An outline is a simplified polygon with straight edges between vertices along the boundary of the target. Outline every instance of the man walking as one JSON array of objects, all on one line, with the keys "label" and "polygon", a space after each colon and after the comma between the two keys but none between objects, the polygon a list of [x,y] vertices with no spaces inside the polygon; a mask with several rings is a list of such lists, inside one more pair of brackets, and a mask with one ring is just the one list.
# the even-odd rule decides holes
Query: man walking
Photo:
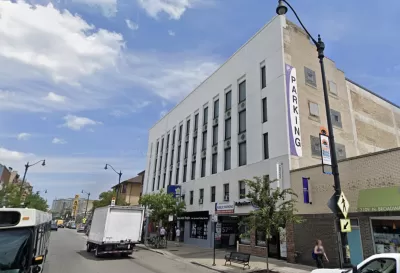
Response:
[{"label": "man walking", "polygon": [[176,227],[176,246],[179,246],[180,240],[180,231],[179,227]]}]

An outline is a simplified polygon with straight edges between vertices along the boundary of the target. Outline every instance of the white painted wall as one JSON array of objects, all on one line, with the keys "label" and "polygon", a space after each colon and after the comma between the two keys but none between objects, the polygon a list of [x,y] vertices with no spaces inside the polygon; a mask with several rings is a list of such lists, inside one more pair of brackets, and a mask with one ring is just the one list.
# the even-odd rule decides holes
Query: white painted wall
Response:
[{"label": "white painted wall", "polygon": [[[188,211],[207,210],[214,211],[214,204],[210,202],[210,187],[216,185],[216,195],[217,201],[222,202],[222,184],[229,182],[231,201],[238,200],[239,196],[238,181],[240,179],[269,174],[272,180],[276,177],[276,162],[282,162],[284,166],[284,180],[281,186],[290,187],[289,172],[287,110],[286,102],[283,51],[283,36],[282,27],[286,24],[284,16],[276,16],[265,26],[212,75],[165,116],[149,131],[148,161],[145,176],[144,193],[151,192],[154,173],[154,165],[156,154],[156,141],[162,139],[169,131],[171,143],[173,127],[177,129],[176,138],[178,138],[179,124],[183,122],[184,126],[182,142],[179,181],[186,195],[187,205],[189,202],[189,190],[195,190],[194,206],[187,206]],[[246,102],[247,166],[238,167],[238,83],[246,79]],[[231,170],[223,172],[224,162],[224,134],[225,92],[232,90],[232,107]],[[220,101],[219,106],[218,173],[211,176],[211,159],[213,102],[218,97]],[[200,179],[201,145],[201,127],[203,123],[203,108],[205,104],[209,106],[208,123],[206,177]],[[196,168],[196,177],[195,181],[190,181],[193,138],[194,114],[199,111],[199,123]],[[182,183],[184,150],[187,118],[191,119],[189,142],[188,177],[187,182]],[[269,160],[263,160],[263,149],[262,136],[266,131],[269,135]],[[268,102],[268,121],[262,125],[262,99],[266,95]],[[261,84],[260,71],[262,64],[266,64],[267,86],[261,91]],[[172,184],[175,184],[177,148],[178,141],[176,140],[174,159]],[[205,193],[204,204],[200,207],[198,203],[199,188],[204,188]],[[155,173],[157,190],[157,178],[160,173],[158,165]],[[166,172],[168,181],[170,161],[168,161]],[[164,185],[162,179],[163,161],[161,172],[160,186]],[[172,145],[169,145],[168,160],[170,159]],[[164,143],[163,160],[166,160],[165,151],[166,143]],[[158,155],[157,166],[160,160],[160,151]],[[169,184],[166,180],[165,187]]]}]

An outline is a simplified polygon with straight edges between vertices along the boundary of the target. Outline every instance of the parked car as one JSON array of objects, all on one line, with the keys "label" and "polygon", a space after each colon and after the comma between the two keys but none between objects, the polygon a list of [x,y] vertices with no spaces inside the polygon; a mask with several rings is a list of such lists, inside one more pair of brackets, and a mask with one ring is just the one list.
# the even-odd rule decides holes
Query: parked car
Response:
[{"label": "parked car", "polygon": [[60,224],[59,223],[58,228],[64,228],[64,224]]},{"label": "parked car", "polygon": [[58,229],[57,223],[52,222],[51,224],[51,228],[52,232],[54,230],[55,231],[59,230]]},{"label": "parked car", "polygon": [[70,229],[76,229],[77,228],[75,222],[73,222],[72,224],[71,222]]},{"label": "parked car", "polygon": [[85,232],[85,225],[84,224],[80,224],[77,229],[77,232]]}]

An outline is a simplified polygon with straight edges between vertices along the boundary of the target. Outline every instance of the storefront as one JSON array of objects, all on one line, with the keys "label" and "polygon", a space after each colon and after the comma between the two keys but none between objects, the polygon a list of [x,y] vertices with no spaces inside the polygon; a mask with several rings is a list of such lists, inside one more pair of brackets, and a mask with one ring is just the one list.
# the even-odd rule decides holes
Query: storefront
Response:
[{"label": "storefront", "polygon": [[207,211],[197,211],[195,212],[187,212],[177,218],[177,223],[181,228],[181,233],[183,230],[183,234],[181,234],[181,237],[185,243],[202,247],[212,247],[212,227],[210,219],[209,212]]}]

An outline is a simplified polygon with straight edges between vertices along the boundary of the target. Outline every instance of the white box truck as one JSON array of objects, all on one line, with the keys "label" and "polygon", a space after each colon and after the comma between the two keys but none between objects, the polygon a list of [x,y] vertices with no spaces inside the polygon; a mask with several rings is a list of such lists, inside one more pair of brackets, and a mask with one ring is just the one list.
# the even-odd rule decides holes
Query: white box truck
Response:
[{"label": "white box truck", "polygon": [[92,220],[90,231],[88,235],[87,246],[87,252],[94,250],[96,257],[107,254],[120,254],[124,256],[127,256],[131,254],[136,243],[140,242],[144,216],[144,209],[139,207],[125,206],[107,206],[95,209]]}]

